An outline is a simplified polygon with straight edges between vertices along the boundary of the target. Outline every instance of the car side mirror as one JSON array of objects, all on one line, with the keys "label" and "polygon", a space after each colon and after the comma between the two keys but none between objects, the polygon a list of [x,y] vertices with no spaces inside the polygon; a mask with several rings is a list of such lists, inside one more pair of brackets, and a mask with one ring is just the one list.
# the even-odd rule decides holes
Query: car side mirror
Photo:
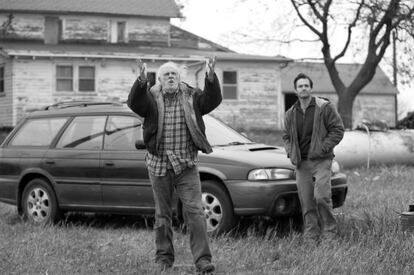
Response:
[{"label": "car side mirror", "polygon": [[135,143],[135,148],[139,150],[146,149],[146,147],[143,141],[144,140],[136,140]]}]

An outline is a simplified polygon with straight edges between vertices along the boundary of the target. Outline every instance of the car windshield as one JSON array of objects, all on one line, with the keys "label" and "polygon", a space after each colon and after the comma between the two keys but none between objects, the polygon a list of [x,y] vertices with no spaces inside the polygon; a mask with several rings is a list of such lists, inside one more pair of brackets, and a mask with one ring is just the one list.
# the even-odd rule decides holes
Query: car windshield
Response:
[{"label": "car windshield", "polygon": [[206,127],[206,135],[209,142],[212,146],[240,145],[244,144],[255,143],[246,137],[237,132],[233,129],[216,119],[212,117],[208,116],[204,116],[203,119],[205,123]]}]

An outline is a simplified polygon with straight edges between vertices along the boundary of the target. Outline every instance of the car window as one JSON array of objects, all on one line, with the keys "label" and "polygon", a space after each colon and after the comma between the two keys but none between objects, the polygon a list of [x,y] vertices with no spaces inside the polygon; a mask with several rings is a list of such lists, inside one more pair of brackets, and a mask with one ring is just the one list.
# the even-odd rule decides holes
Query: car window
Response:
[{"label": "car window", "polygon": [[206,135],[209,142],[212,146],[226,145],[233,144],[239,144],[252,143],[252,141],[247,138],[228,126],[216,119],[210,116],[204,116],[203,119],[205,123],[206,129]]},{"label": "car window", "polygon": [[106,116],[79,116],[74,119],[65,131],[56,146],[56,148],[68,148],[83,149],[98,150],[102,148],[103,138]]},{"label": "car window", "polygon": [[142,140],[141,122],[138,118],[130,116],[109,116],[107,123],[105,134],[105,138],[104,147],[107,150],[135,150],[135,140]]},{"label": "car window", "polygon": [[62,127],[68,118],[42,118],[40,119],[31,119],[27,120],[14,137],[8,145],[15,146],[49,146],[56,135]]}]

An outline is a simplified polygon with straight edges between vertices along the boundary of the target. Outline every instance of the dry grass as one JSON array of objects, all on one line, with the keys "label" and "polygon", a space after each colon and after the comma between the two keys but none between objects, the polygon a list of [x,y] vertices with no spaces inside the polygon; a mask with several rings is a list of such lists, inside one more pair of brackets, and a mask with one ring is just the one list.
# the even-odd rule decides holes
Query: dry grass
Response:
[{"label": "dry grass", "polygon": [[[414,168],[402,166],[377,167],[369,171],[358,169],[345,171],[349,177],[349,194],[344,206],[336,210],[340,230],[337,238],[331,241],[322,241],[319,245],[303,243],[299,232],[288,228],[276,222],[262,219],[244,220],[236,233],[211,239],[212,251],[218,274],[413,274],[414,266],[414,232],[410,233],[401,231],[397,212],[407,211],[408,204],[414,203],[414,192],[412,180],[414,176]],[[155,274],[153,262],[154,246],[150,219],[131,217],[113,216],[71,215],[59,225],[44,228],[32,226],[20,220],[17,216],[15,208],[0,203],[0,274]],[[188,236],[175,232],[176,263],[170,274],[193,274],[194,270],[188,243]]]}]

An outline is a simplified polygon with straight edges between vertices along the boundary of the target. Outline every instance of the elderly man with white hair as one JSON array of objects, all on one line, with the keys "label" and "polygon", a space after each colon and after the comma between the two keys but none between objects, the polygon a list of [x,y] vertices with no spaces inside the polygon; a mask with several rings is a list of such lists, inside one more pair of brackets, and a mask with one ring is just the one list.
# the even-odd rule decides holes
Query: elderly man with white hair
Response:
[{"label": "elderly man with white hair", "polygon": [[156,209],[154,228],[155,232],[156,250],[155,261],[162,271],[171,268],[174,262],[174,255],[172,225],[172,197],[174,190],[183,204],[184,215],[190,232],[190,244],[194,262],[198,272],[205,273],[214,271],[214,266],[211,262],[211,254],[208,241],[205,218],[203,213],[201,199],[201,186],[198,169],[198,149],[205,153],[211,153],[212,149],[205,135],[205,127],[202,116],[214,110],[223,101],[219,82],[214,72],[215,58],[209,58],[206,64],[206,74],[204,90],[193,88],[180,80],[180,70],[174,62],[167,62],[158,69],[157,82],[153,87],[148,87],[146,64],[138,61],[139,76],[132,87],[128,99],[128,105],[135,113],[144,118],[143,133],[145,145],[148,151],[146,158],[146,163],[153,190]]}]

